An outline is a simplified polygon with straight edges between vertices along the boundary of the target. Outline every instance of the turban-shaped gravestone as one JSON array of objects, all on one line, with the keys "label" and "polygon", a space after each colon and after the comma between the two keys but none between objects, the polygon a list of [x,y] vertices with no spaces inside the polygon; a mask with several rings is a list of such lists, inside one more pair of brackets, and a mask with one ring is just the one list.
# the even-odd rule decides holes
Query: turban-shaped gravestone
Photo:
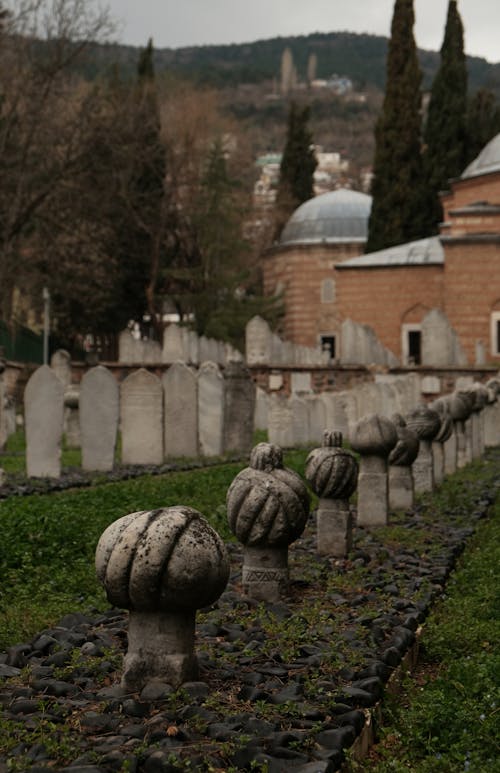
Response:
[{"label": "turban-shaped gravestone", "polygon": [[342,447],[342,433],[325,431],[322,447],[312,450],[306,460],[305,475],[314,492],[320,497],[329,498],[348,499],[356,490],[359,466],[355,457],[347,450]]},{"label": "turban-shaped gravestone", "polygon": [[439,415],[441,424],[439,429],[433,440],[434,442],[445,443],[450,438],[453,431],[453,420],[450,411],[449,400],[444,398],[440,398],[434,401],[433,401],[430,407]]},{"label": "turban-shaped gravestone", "polygon": [[283,466],[282,450],[278,446],[267,443],[260,443],[252,450],[249,466],[239,473],[233,481],[227,493],[227,511],[229,526],[239,541],[246,546],[266,545],[271,546],[287,546],[301,535],[308,518],[310,501],[307,489],[299,475],[293,471]]},{"label": "turban-shaped gravestone", "polygon": [[408,413],[406,420],[407,426],[416,433],[419,439],[425,441],[431,441],[435,438],[439,431],[441,426],[441,420],[439,414],[425,405],[420,405]]},{"label": "turban-shaped gravestone", "polygon": [[129,514],[111,524],[100,538],[96,553],[96,566],[98,578],[104,586],[109,601],[116,606],[141,610],[177,610],[198,609],[208,605],[218,598],[225,587],[229,573],[229,566],[224,545],[220,538],[199,512],[189,507],[178,506]]},{"label": "turban-shaped gravestone", "polygon": [[374,456],[387,457],[392,449],[397,444],[397,435],[396,430],[392,422],[387,418],[378,414],[370,414],[361,418],[354,426],[351,435],[351,445],[353,449],[362,455],[367,456]]},{"label": "turban-shaped gravestone", "polygon": [[419,448],[419,439],[415,432],[409,429],[402,415],[397,413],[391,416],[391,420],[396,428],[397,436],[397,443],[390,453],[389,458],[389,464],[392,466],[410,466],[415,460],[418,454]]},{"label": "turban-shaped gravestone", "polygon": [[197,677],[197,662],[194,649],[195,611],[214,602],[225,588],[229,574],[229,563],[223,542],[217,534],[197,511],[189,507],[179,506],[129,514],[110,525],[100,538],[96,552],[96,566],[97,574],[111,603],[130,610],[127,653],[124,662],[123,685],[129,690],[140,690],[151,679],[160,679],[175,686]]},{"label": "turban-shaped gravestone", "polygon": [[450,395],[449,402],[449,406],[450,414],[453,420],[453,421],[460,422],[466,421],[471,414],[473,402],[473,397],[469,394],[463,391],[456,391]]}]

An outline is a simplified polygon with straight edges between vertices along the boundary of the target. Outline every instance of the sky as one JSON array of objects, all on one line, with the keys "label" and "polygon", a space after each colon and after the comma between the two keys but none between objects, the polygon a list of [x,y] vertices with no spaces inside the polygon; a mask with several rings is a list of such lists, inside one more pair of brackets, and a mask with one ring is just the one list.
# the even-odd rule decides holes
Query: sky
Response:
[{"label": "sky", "polygon": [[[174,48],[196,45],[250,42],[280,36],[300,35],[315,32],[349,31],[389,36],[394,0],[104,0],[118,26],[115,38],[117,42],[142,46],[152,37],[156,48]],[[500,62],[500,0],[459,0],[458,5],[465,31],[465,49],[467,54],[485,58],[491,62]],[[414,31],[417,47],[437,51],[441,47],[449,0],[414,0],[416,22]]]}]

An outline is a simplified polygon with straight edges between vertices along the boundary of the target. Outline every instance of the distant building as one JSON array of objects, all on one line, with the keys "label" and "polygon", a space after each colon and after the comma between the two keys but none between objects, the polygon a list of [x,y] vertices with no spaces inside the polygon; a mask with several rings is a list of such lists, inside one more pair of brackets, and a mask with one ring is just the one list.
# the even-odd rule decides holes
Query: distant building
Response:
[{"label": "distant building", "polygon": [[[460,178],[450,181],[450,190],[442,196],[444,218],[439,235],[368,254],[363,254],[371,201],[366,194],[344,189],[318,196],[299,207],[285,226],[278,244],[263,257],[264,284],[266,294],[282,293],[285,305],[284,336],[295,343],[311,346],[321,343],[329,348],[333,357],[345,363],[369,364],[362,359],[363,335],[375,335],[392,362],[413,365],[439,366],[493,363],[500,363],[500,133],[465,170]],[[357,346],[351,345],[357,335]]]}]

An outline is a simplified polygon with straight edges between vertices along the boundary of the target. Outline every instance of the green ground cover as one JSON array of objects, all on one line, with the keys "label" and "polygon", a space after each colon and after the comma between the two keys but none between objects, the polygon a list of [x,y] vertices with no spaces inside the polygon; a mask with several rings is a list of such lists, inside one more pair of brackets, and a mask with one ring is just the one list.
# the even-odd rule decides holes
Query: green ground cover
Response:
[{"label": "green ground cover", "polygon": [[[146,476],[118,483],[104,483],[95,487],[57,493],[10,498],[0,502],[0,650],[14,643],[22,641],[54,622],[69,611],[84,611],[90,608],[106,609],[109,605],[95,577],[94,554],[99,537],[109,524],[127,513],[181,504],[193,507],[200,511],[225,540],[233,539],[227,524],[225,504],[227,489],[237,473],[246,464],[240,463],[156,476]],[[286,455],[286,464],[295,469],[302,468],[307,451],[299,451]]]},{"label": "green ground cover", "polygon": [[463,555],[447,586],[446,595],[435,608],[425,625],[422,638],[422,654],[416,675],[405,682],[403,694],[384,700],[384,725],[380,742],[373,751],[371,759],[353,766],[352,770],[376,773],[456,773],[463,770],[472,773],[498,773],[500,769],[500,598],[498,576],[500,561],[500,504],[498,498],[491,519],[482,522]]}]

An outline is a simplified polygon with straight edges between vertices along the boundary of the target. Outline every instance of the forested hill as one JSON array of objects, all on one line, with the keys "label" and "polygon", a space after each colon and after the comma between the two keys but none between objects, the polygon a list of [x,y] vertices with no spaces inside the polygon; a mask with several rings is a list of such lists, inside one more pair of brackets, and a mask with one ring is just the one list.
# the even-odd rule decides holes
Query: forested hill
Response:
[{"label": "forested hill", "polygon": [[[280,77],[281,58],[284,50],[289,47],[300,80],[305,80],[309,56],[314,53],[317,57],[317,78],[326,78],[335,73],[350,77],[358,90],[373,86],[380,89],[384,88],[386,55],[388,39],[381,36],[343,32],[332,32],[293,37],[280,37],[243,44],[215,45],[173,49],[159,49],[155,51],[155,63],[158,74],[168,69],[198,81],[218,87],[246,83],[260,83]],[[139,49],[131,46],[107,45],[94,48],[91,56],[83,67],[87,75],[91,77],[111,67],[117,67],[124,76],[135,72]],[[484,58],[468,57],[469,85],[471,93],[481,86],[494,91],[500,98],[500,63],[490,64]],[[423,87],[428,89],[439,62],[439,53],[420,50],[419,55],[424,77]]]}]

